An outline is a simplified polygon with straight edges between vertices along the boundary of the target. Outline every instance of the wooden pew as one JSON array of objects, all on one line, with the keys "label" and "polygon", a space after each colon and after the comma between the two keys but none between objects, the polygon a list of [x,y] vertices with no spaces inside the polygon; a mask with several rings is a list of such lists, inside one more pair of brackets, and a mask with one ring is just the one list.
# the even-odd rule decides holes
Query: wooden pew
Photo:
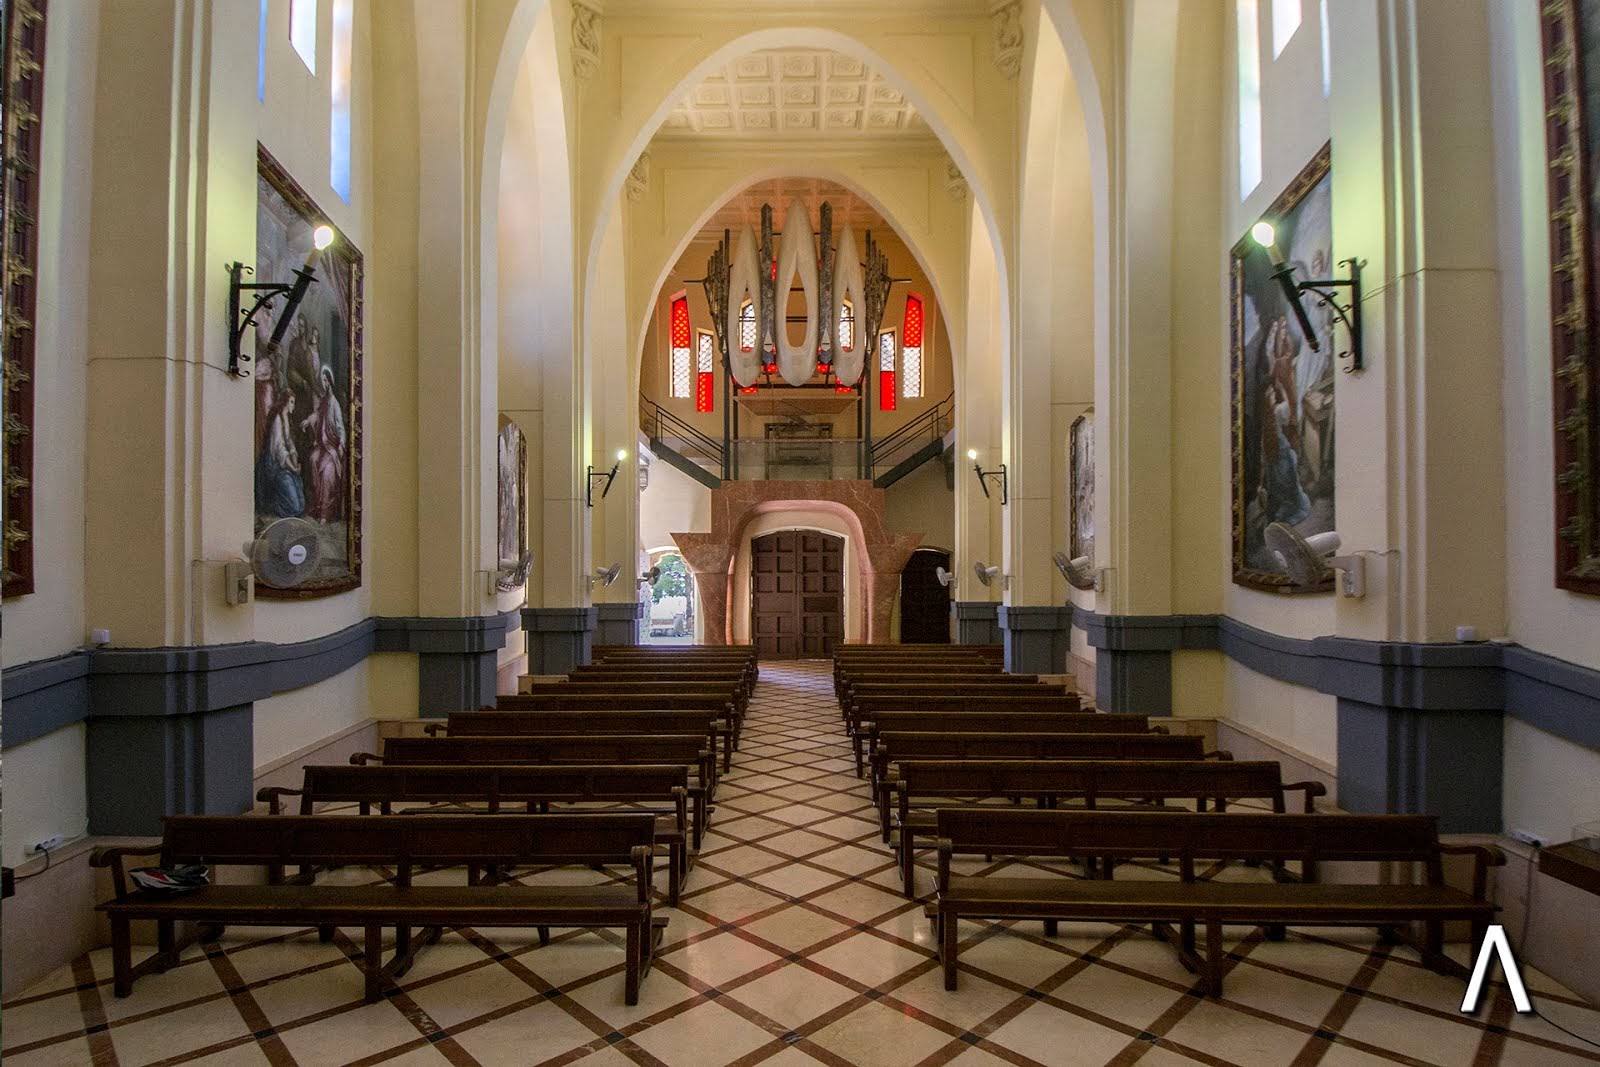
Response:
[{"label": "wooden pew", "polygon": [[[1079,712],[1084,709],[1076,691],[1062,681],[1040,681],[1029,675],[995,675],[981,680],[965,675],[947,680],[907,681],[893,685],[879,680],[850,687],[838,704],[847,724],[857,718],[863,704],[874,704],[892,711],[896,702],[903,707],[923,707],[931,701],[1038,701]],[[1017,681],[1003,681],[1002,678],[1022,678]]]},{"label": "wooden pew", "polygon": [[481,805],[484,814],[500,814],[508,804],[525,805],[527,813],[548,813],[551,804],[665,804],[671,807],[649,809],[657,818],[655,843],[666,848],[669,862],[668,903],[675,906],[688,868],[688,842],[699,840],[705,816],[703,791],[699,791],[692,820],[689,802],[690,768],[684,765],[484,765],[396,766],[306,765],[301,788],[268,787],[258,791],[257,800],[268,804],[272,815],[280,814],[285,798],[299,796],[299,815],[316,814],[318,804],[355,803],[360,813],[390,815],[395,805],[406,803],[440,804],[439,813],[460,813],[459,808]]},{"label": "wooden pew", "polygon": [[[114,992],[125,998],[140,975],[169,969],[192,938],[176,939],[175,922],[204,923],[197,936],[215,937],[228,924],[288,927],[356,926],[364,929],[365,1000],[381,1000],[384,982],[405,974],[419,949],[438,934],[410,937],[414,927],[491,926],[535,927],[546,944],[549,927],[624,927],[627,932],[625,1000],[634,1005],[666,919],[653,917],[651,887],[655,816],[635,815],[395,816],[371,820],[341,816],[167,816],[160,846],[121,846],[94,850],[91,864],[111,868],[116,897],[98,906],[111,921]],[[128,858],[156,853],[163,867],[191,864],[264,867],[270,872],[290,866],[360,864],[394,869],[392,881],[360,886],[281,881],[264,885],[210,884],[180,895],[158,895],[129,886],[123,866]],[[634,884],[597,886],[494,884],[475,879],[464,885],[412,885],[416,868],[467,865],[514,866],[623,863],[632,867]],[[158,952],[135,966],[132,960],[131,922],[154,919],[158,930]],[[387,965],[381,960],[381,932],[386,925],[397,928],[395,954]]]},{"label": "wooden pew", "polygon": [[[1050,935],[1060,920],[1179,923],[1183,934],[1175,941],[1184,966],[1200,975],[1206,993],[1222,995],[1223,924],[1378,926],[1386,936],[1401,936],[1400,927],[1417,920],[1425,924],[1426,936],[1418,946],[1431,969],[1460,973],[1465,970],[1442,953],[1444,921],[1469,920],[1476,945],[1498,907],[1485,899],[1487,868],[1505,863],[1499,849],[1478,845],[1441,845],[1435,816],[1393,815],[1204,813],[967,808],[941,808],[937,817],[938,879],[935,899],[925,909],[934,924],[947,990],[956,989],[959,919],[1043,919]],[[1108,878],[957,876],[950,869],[955,855],[1139,858],[1170,854],[1180,867],[1180,880],[1119,881]],[[1317,865],[1329,861],[1418,864],[1425,876],[1422,885],[1315,883]],[[1301,879],[1269,882],[1198,881],[1195,873],[1203,862],[1243,860],[1272,864],[1300,861]],[[1444,885],[1442,855],[1472,855],[1475,861],[1472,893]],[[1196,952],[1195,929],[1203,924],[1207,938],[1204,957]]]},{"label": "wooden pew", "polygon": [[654,711],[703,711],[717,718],[727,742],[723,747],[729,753],[737,746],[742,718],[729,694],[723,691],[664,683],[649,687],[592,685],[563,683],[533,693],[499,696],[494,707],[481,710],[489,712],[530,712],[534,711],[591,712]]},{"label": "wooden pew", "polygon": [[658,646],[642,645],[620,646],[597,646],[591,650],[591,662],[596,664],[615,663],[689,663],[738,664],[746,671],[752,687],[758,679],[759,671],[758,662],[754,649],[749,646]]},{"label": "wooden pew", "polygon": [[444,732],[457,736],[544,734],[597,734],[618,733],[651,734],[698,733],[703,735],[714,756],[720,751],[723,771],[731,766],[733,727],[717,710],[690,701],[687,708],[661,708],[580,710],[567,708],[559,701],[557,707],[540,706],[537,710],[495,709],[449,713],[446,723],[427,723],[423,729],[432,737]]},{"label": "wooden pew", "polygon": [[869,761],[872,794],[880,815],[880,828],[884,841],[889,840],[892,786],[895,776],[892,766],[902,760],[954,760],[960,759],[1003,760],[1232,760],[1231,754],[1225,751],[1206,752],[1203,738],[1197,735],[1139,734],[995,733],[957,732],[881,731],[874,740]]},{"label": "wooden pew", "polygon": [[1202,812],[1210,802],[1221,812],[1230,801],[1257,799],[1269,801],[1276,813],[1286,812],[1286,794],[1300,792],[1302,812],[1314,813],[1313,799],[1327,794],[1323,783],[1312,781],[1283,783],[1277,761],[973,761],[933,761],[898,760],[894,788],[898,850],[906,896],[914,896],[915,838],[934,833],[938,808],[987,800],[1034,800],[1042,807],[1054,807],[1062,801],[1073,801],[1091,810],[1103,801],[1164,804],[1173,800],[1190,801]]},{"label": "wooden pew", "polygon": [[515,736],[401,737],[385,739],[382,754],[356,753],[349,758],[354,766],[380,762],[384,765],[493,764],[543,765],[576,764],[601,765],[680,764],[696,767],[698,781],[691,786],[691,799],[696,788],[703,790],[708,801],[714,799],[717,763],[703,736],[687,734],[581,735],[576,733]]},{"label": "wooden pew", "polygon": [[998,697],[927,697],[917,700],[865,700],[853,710],[846,725],[860,776],[871,739],[882,729],[943,732],[973,730],[997,732],[1150,732],[1147,717],[1082,712],[1075,704],[1057,699],[1041,701],[1033,698],[1005,699]]}]

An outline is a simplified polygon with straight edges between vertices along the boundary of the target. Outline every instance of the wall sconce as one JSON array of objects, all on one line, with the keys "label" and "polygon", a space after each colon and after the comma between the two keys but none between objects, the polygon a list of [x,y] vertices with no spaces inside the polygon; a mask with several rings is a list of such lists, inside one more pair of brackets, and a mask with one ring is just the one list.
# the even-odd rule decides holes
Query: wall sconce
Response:
[{"label": "wall sconce", "polygon": [[594,484],[597,479],[604,479],[605,484],[602,490],[602,500],[607,495],[620,469],[620,465],[627,457],[626,449],[619,449],[616,455],[616,461],[608,472],[596,472],[591,464],[587,468],[586,504],[589,508],[594,507],[593,493]]},{"label": "wall sconce", "polygon": [[[1360,371],[1364,365],[1361,323],[1361,260],[1353,258],[1341,260],[1340,265],[1350,267],[1350,278],[1317,279],[1296,282],[1293,277],[1294,267],[1286,261],[1277,246],[1274,225],[1263,220],[1253,226],[1251,232],[1253,238],[1266,252],[1273,268],[1272,275],[1280,285],[1295,314],[1303,336],[1313,351],[1320,351],[1320,345],[1301,298],[1300,293],[1310,292],[1316,295],[1319,306],[1329,307],[1344,325],[1351,339],[1349,351],[1337,353],[1341,368],[1348,373]],[[1350,291],[1350,302],[1341,304],[1332,290],[1347,287]]]},{"label": "wall sconce", "polygon": [[[242,339],[246,330],[254,325],[257,314],[274,299],[280,296],[286,297],[286,304],[276,323],[268,348],[276,348],[282,341],[298,307],[315,278],[315,262],[321,252],[332,244],[336,234],[331,226],[322,223],[313,230],[312,248],[302,267],[294,271],[295,279],[292,283],[274,282],[243,283],[241,275],[255,272],[237,260],[227,267],[230,277],[229,312],[229,353],[228,372],[230,376],[248,378],[252,373],[240,365],[251,358],[242,354]],[[241,319],[241,296],[246,291],[261,293]]]},{"label": "wall sconce", "polygon": [[978,452],[974,449],[969,449],[967,455],[973,462],[973,466],[986,499],[991,497],[988,480],[997,478],[1001,496],[1000,502],[1004,507],[1008,502],[1008,477],[1006,464],[1001,463],[997,469],[985,471],[978,462]]}]

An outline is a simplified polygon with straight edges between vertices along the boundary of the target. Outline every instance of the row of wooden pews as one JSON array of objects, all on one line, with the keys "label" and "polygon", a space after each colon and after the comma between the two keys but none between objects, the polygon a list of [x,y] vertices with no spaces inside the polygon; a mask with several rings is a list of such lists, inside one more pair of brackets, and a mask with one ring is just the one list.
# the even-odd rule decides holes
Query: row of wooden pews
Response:
[{"label": "row of wooden pews", "polygon": [[[1467,920],[1477,941],[1496,910],[1486,899],[1487,870],[1505,858],[1490,846],[1441,844],[1433,816],[1317,812],[1321,782],[1284,782],[1276,761],[1234,761],[1227,752],[1207,751],[1200,736],[1168,735],[1142,716],[1099,714],[1032,677],[1003,683],[994,648],[853,646],[835,654],[835,688],[878,810],[883,838],[894,845],[907,895],[915,897],[918,847],[937,849],[937,874],[925,912],[934,924],[947,989],[957,988],[960,919],[1038,919],[1053,937],[1061,920],[1151,923],[1209,994],[1219,995],[1227,964],[1222,948],[1222,924],[1265,925],[1268,937],[1281,937],[1287,925],[1376,925],[1385,937],[1411,941],[1434,970],[1461,970],[1442,951],[1444,921]],[[1345,885],[1319,881],[1324,863],[1357,861],[1370,880]],[[1472,859],[1470,890],[1445,884],[1444,857],[1459,854]],[[1216,879],[1216,873],[1239,861],[1261,868],[1256,877]],[[1028,878],[994,867],[995,858],[1030,860]],[[1063,860],[1082,863],[1083,877],[1046,873]],[[1147,874],[1140,879],[1114,878],[1118,866]]]},{"label": "row of wooden pews", "polygon": [[[327,940],[340,925],[363,930],[361,961],[368,1001],[382,997],[385,983],[406,973],[419,950],[451,926],[532,926],[545,944],[551,927],[613,927],[625,930],[624,1000],[634,1005],[667,919],[652,910],[656,858],[666,859],[668,903],[675,904],[710,817],[719,770],[734,745],[758,669],[750,649],[604,649],[563,683],[529,686],[505,708],[453,712],[421,737],[388,737],[380,753],[357,753],[349,766],[306,766],[301,787],[262,790],[267,815],[169,817],[159,846],[102,848],[92,862],[111,869],[116,897],[102,906],[112,925],[115,993],[127,996],[137,976],[173,967],[182,948],[196,939],[215,939],[226,925],[315,926]],[[266,884],[208,884],[182,894],[161,895],[134,885],[126,868],[135,857],[156,855],[165,870],[189,864],[260,867]],[[600,885],[540,884],[540,872],[568,864],[623,868],[626,878]],[[327,869],[355,863],[393,873],[369,886],[327,879]],[[132,958],[132,922],[156,922],[156,953],[136,964]],[[414,883],[418,871],[464,869],[464,884]],[[384,963],[382,930],[395,930],[393,955]],[[181,940],[179,923],[199,924]]]}]

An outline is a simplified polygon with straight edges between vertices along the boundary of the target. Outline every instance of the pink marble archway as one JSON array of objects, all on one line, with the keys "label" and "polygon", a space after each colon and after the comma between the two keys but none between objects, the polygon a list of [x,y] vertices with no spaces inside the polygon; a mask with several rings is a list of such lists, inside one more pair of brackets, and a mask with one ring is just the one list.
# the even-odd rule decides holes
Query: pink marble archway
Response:
[{"label": "pink marble archway", "polygon": [[885,525],[886,492],[866,480],[830,481],[773,481],[729,481],[712,492],[710,531],[671,534],[695,579],[699,590],[706,643],[722,645],[731,642],[731,620],[729,615],[733,562],[746,529],[754,516],[774,512],[807,510],[828,512],[843,520],[858,546],[862,569],[864,632],[869,643],[891,642],[890,622],[903,568],[923,535],[889,532]]}]

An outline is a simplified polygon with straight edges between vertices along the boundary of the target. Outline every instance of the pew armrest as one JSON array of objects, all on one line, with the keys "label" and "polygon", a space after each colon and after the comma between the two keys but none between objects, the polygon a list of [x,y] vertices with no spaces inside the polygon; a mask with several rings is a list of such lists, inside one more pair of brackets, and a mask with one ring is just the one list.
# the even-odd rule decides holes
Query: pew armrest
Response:
[{"label": "pew armrest", "polygon": [[1440,843],[1439,852],[1444,855],[1470,855],[1474,857],[1473,892],[1475,900],[1486,900],[1487,886],[1487,869],[1492,866],[1499,867],[1506,863],[1505,853],[1498,846],[1478,844],[1448,844]]},{"label": "pew armrest", "polygon": [[160,855],[164,843],[157,841],[146,845],[101,846],[93,849],[90,856],[90,864],[94,867],[110,867],[116,896],[119,900],[128,894],[123,861],[126,857]]},{"label": "pew armrest", "polygon": [[286,796],[304,796],[304,789],[288,787],[277,786],[279,787],[265,787],[258,791],[256,798],[257,802],[265,802],[269,804],[269,813],[273,815],[280,814],[282,810],[281,799]]},{"label": "pew armrest", "polygon": [[349,758],[349,763],[353,765],[362,766],[374,763],[382,763],[382,757],[376,754],[364,752],[358,752],[352,754]]},{"label": "pew armrest", "polygon": [[940,837],[936,839],[935,844],[937,855],[937,875],[936,888],[939,896],[943,896],[949,887],[952,860],[953,856],[953,841],[949,838]]},{"label": "pew armrest", "polygon": [[1234,758],[1230,750],[1215,750],[1207,752],[1203,755],[1202,759],[1207,760],[1230,761]]},{"label": "pew armrest", "polygon": [[641,845],[631,848],[630,853],[635,871],[635,878],[640,904],[650,904],[652,889],[654,847]]},{"label": "pew armrest", "polygon": [[440,736],[446,733],[447,729],[447,724],[443,723],[428,723],[423,726],[424,735],[432,737]]},{"label": "pew armrest", "polygon": [[1314,799],[1326,795],[1327,791],[1326,786],[1320,782],[1308,780],[1300,782],[1283,784],[1280,790],[1283,795],[1293,791],[1303,791],[1303,813],[1311,814],[1315,813]]}]

